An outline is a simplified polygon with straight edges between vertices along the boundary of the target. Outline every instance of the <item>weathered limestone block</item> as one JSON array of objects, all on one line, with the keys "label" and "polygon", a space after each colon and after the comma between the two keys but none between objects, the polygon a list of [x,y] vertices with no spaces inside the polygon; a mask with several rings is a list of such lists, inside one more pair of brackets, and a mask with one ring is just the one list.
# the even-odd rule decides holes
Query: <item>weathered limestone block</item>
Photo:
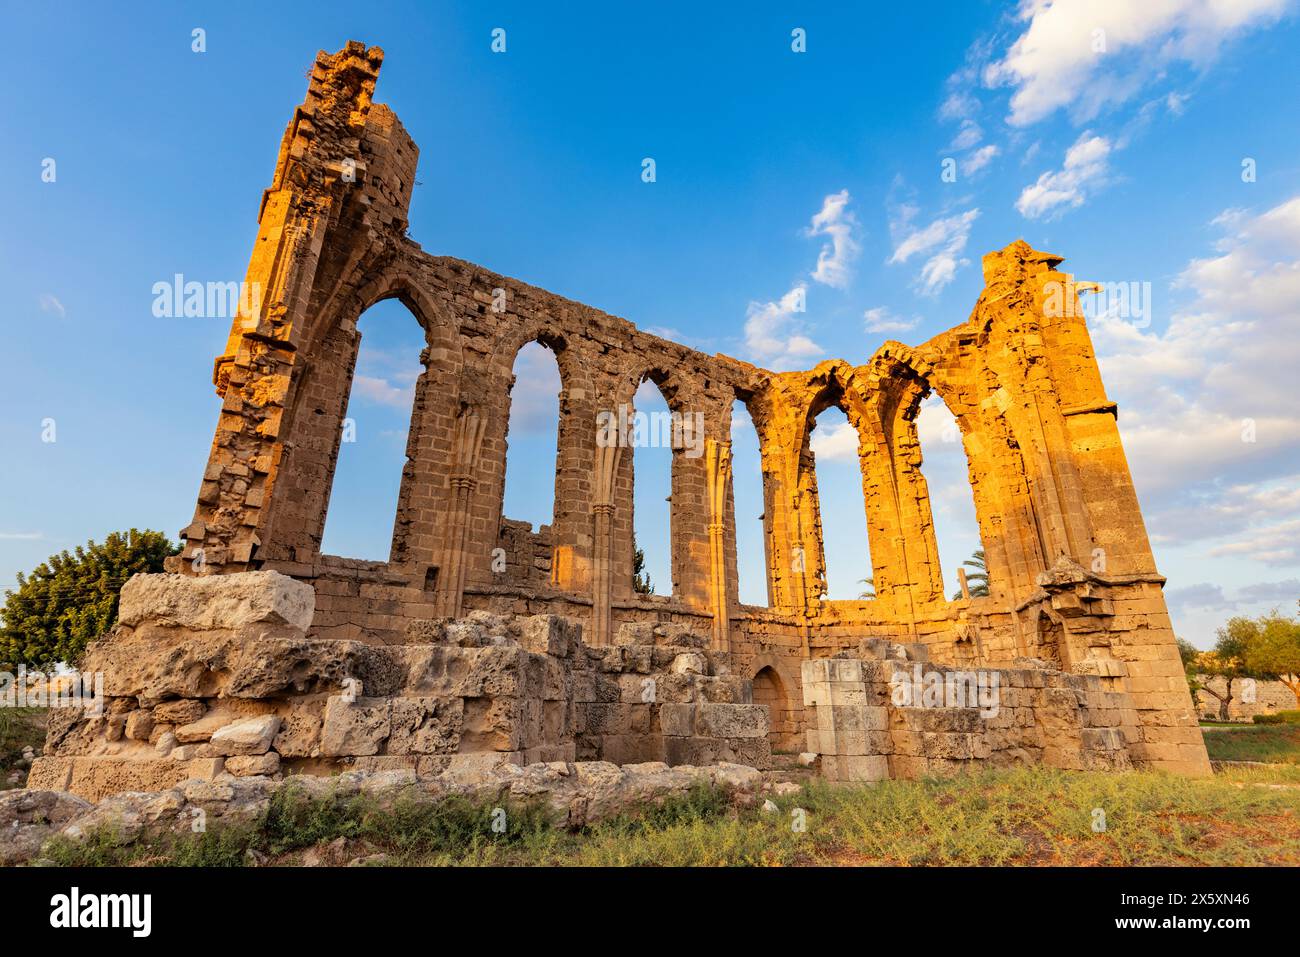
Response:
[{"label": "weathered limestone block", "polygon": [[232,723],[232,713],[224,710],[210,714],[192,723],[175,727],[173,734],[176,742],[181,745],[208,742],[216,731]]},{"label": "weathered limestone block", "polygon": [[384,698],[358,698],[353,702],[342,696],[331,696],[326,703],[321,732],[320,751],[324,756],[377,755],[391,733],[391,700]]},{"label": "weathered limestone block", "polygon": [[119,622],[130,628],[145,623],[196,631],[238,630],[250,625],[282,625],[304,632],[311,626],[315,605],[315,592],[311,586],[273,571],[261,571],[212,576],[196,577],[174,574],[142,574],[133,576],[122,588],[119,607]]},{"label": "weathered limestone block", "polygon": [[661,733],[668,736],[689,736],[695,734],[695,713],[696,705],[685,703],[666,703],[659,708],[659,717]]},{"label": "weathered limestone block", "polygon": [[464,703],[462,698],[397,698],[392,700],[391,717],[391,731],[387,745],[387,754],[448,754],[456,752],[459,746],[464,717]]},{"label": "weathered limestone block", "polygon": [[137,710],[132,712],[127,716],[125,724],[125,735],[132,740],[148,742],[153,731],[154,721],[152,712],[147,710]]},{"label": "weathered limestone block", "polygon": [[527,737],[525,725],[527,717],[521,699],[510,697],[493,698],[485,697],[464,698],[461,727],[460,748],[462,752],[487,751],[514,751],[527,746],[525,742]]},{"label": "weathered limestone block", "polygon": [[105,796],[127,791],[152,791],[171,787],[180,782],[192,778],[211,779],[222,771],[223,759],[214,758],[174,761],[169,758],[141,760],[115,760],[84,756],[64,757],[46,757],[35,760],[28,778],[28,789],[64,790],[94,802]]},{"label": "weathered limestone block", "polygon": [[120,627],[88,648],[82,669],[105,674],[105,693],[111,697],[138,697],[144,701],[165,702],[172,698],[205,699],[219,696],[252,699],[272,697],[286,692],[303,693],[341,689],[348,680],[359,680],[368,692],[394,693],[406,676],[391,654],[360,642],[310,640],[296,637],[236,637],[227,632],[199,633],[175,629],[135,631]]},{"label": "weathered limestone block", "polygon": [[280,767],[280,755],[274,752],[270,752],[263,754],[232,756],[225,759],[224,770],[235,777],[241,777],[257,775],[271,775],[277,773]]},{"label": "weathered limestone block", "polygon": [[766,738],[769,730],[768,707],[761,705],[702,703],[696,708],[696,727],[699,734],[708,737],[731,738]]},{"label": "weathered limestone block", "polygon": [[295,706],[283,717],[282,724],[272,743],[272,748],[283,757],[293,758],[314,757],[320,753],[323,703],[311,702]]},{"label": "weathered limestone block", "polygon": [[708,663],[704,656],[697,652],[686,652],[673,655],[670,667],[672,673],[678,675],[708,675]]},{"label": "weathered limestone block", "polygon": [[750,682],[731,676],[694,676],[692,681],[699,701],[723,704],[752,704],[752,686]]},{"label": "weathered limestone block", "polygon": [[568,657],[581,637],[581,626],[570,620],[555,615],[541,615],[523,619],[519,624],[519,642],[524,649],[532,653],[549,655],[560,658]]},{"label": "weathered limestone block", "polygon": [[187,725],[199,720],[207,710],[207,706],[203,701],[194,699],[183,699],[164,702],[156,706],[153,713],[156,722],[177,725]]},{"label": "weathered limestone block", "polygon": [[832,780],[851,782],[878,781],[890,778],[889,757],[882,755],[836,755],[831,757],[823,756],[822,761],[823,775]]},{"label": "weathered limestone block", "polygon": [[685,737],[663,737],[665,761],[671,765],[694,764],[701,766],[713,765],[721,762],[743,764],[755,767],[769,767],[771,762],[770,743],[766,737],[748,738],[717,738],[698,736]]},{"label": "weathered limestone block", "polygon": [[212,734],[210,742],[217,755],[224,756],[262,755],[267,752],[281,724],[281,719],[273,714],[259,717],[249,718],[224,726]]}]

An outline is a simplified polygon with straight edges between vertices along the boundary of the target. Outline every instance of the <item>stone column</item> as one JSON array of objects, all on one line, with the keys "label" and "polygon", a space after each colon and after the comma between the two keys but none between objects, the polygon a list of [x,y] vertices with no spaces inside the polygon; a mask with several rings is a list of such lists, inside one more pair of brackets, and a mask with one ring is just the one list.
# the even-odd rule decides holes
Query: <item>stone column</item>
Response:
[{"label": "stone column", "polygon": [[621,444],[598,444],[596,451],[593,511],[594,524],[592,617],[593,645],[604,646],[610,644],[612,633],[612,567],[613,563],[612,548],[613,542],[612,527],[614,508],[614,486],[623,449]]},{"label": "stone column", "polygon": [[465,547],[472,496],[477,484],[475,473],[481,449],[486,423],[475,410],[463,409],[457,420],[453,442],[453,470],[450,482],[451,500],[441,573],[440,605],[442,615],[453,618],[460,616],[464,588],[466,563]]},{"label": "stone column", "polygon": [[726,504],[731,472],[731,444],[708,439],[705,448],[707,489],[709,509],[710,575],[710,601],[713,618],[713,648],[718,651],[729,651],[729,588],[726,545]]}]

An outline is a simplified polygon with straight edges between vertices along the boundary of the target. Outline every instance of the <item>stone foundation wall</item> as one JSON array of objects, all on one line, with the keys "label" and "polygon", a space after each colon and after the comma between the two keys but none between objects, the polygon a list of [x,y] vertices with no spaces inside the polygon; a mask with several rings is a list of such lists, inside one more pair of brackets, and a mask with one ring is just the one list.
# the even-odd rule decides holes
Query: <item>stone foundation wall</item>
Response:
[{"label": "stone foundation wall", "polygon": [[408,771],[421,778],[496,767],[579,762],[708,766],[723,763],[770,769],[773,751],[805,750],[800,762],[832,780],[875,780],[951,773],[980,764],[1037,764],[1077,770],[1122,770],[1134,767],[1151,734],[1120,673],[1066,673],[1041,658],[1022,657],[999,669],[933,661],[929,644],[860,638],[853,650],[805,660],[785,644],[748,655],[719,652],[688,623],[624,622],[607,645],[592,648],[575,620],[552,614],[524,616],[474,611],[459,619],[417,619],[394,644],[317,637],[312,586],[271,571],[217,576],[137,575],[122,588],[119,625],[88,649],[80,670],[102,677],[103,700],[92,706],[51,708],[45,754],[32,764],[28,788],[70,791],[91,800],[123,791],[161,791],[191,780]]},{"label": "stone foundation wall", "polygon": [[195,579],[176,575],[137,575],[123,588],[119,626],[88,649],[81,670],[104,675],[103,708],[53,708],[44,755],[33,764],[28,787],[67,790],[92,799],[109,793],[165,789],[187,779],[407,769],[424,776],[467,767],[583,760],[630,764],[656,760],[677,764],[742,763],[762,769],[770,764],[767,708],[753,704],[751,682],[729,673],[727,657],[708,650],[708,640],[680,626],[625,626],[612,646],[592,649],[582,641],[580,625],[558,616],[508,617],[477,611],[460,620],[433,619],[411,622],[402,645],[382,645],[308,635],[314,607],[311,587],[271,571]]},{"label": "stone foundation wall", "polygon": [[845,656],[802,663],[808,753],[819,755],[821,774],[832,780],[876,780],[952,773],[984,763],[994,766],[1037,764],[1073,770],[1124,770],[1133,768],[1129,744],[1140,739],[1137,714],[1127,693],[1105,690],[1099,677],[1061,673],[1038,660],[1023,660],[1017,668],[970,671],[926,662],[925,648],[877,640],[862,643],[856,657]]}]

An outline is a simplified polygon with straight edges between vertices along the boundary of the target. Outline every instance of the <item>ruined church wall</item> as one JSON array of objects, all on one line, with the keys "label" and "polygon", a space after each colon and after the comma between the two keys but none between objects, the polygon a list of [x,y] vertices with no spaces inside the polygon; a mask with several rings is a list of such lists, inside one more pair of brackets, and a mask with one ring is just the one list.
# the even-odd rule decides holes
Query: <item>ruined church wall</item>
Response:
[{"label": "ruined church wall", "polygon": [[[1048,305],[1053,285],[1071,281],[1056,257],[1017,242],[984,258],[985,289],[967,321],[917,347],[888,341],[862,366],[831,359],[808,371],[772,372],[651,336],[623,319],[461,260],[426,253],[405,232],[418,150],[391,111],[371,100],[383,52],[351,44],[317,59],[306,99],[291,120],[262,210],[248,276],[266,289],[259,314],[237,317],[214,376],[223,405],[195,513],[176,569],[196,576],[268,568],[311,583],[320,596],[315,635],[400,645],[409,620],[459,616],[468,610],[563,615],[582,623],[592,646],[609,646],[620,625],[654,622],[688,626],[748,666],[769,657],[785,671],[786,696],[799,696],[790,661],[840,654],[870,636],[925,645],[935,662],[997,664],[1028,656],[1131,692],[1139,718],[1134,760],[1190,771],[1205,764],[1145,529],[1081,313],[1059,314]],[[388,562],[360,562],[319,552],[332,491],[331,487],[360,340],[356,325],[365,309],[388,297],[402,300],[426,333]],[[633,449],[597,441],[598,414],[632,412],[634,392],[645,379],[656,384],[672,411],[704,422],[699,446],[672,451],[671,597],[637,595],[633,589]],[[530,341],[552,349],[562,377],[553,518],[543,529],[525,528],[502,513],[515,356]],[[856,430],[876,599],[828,602],[821,511],[810,434],[819,412],[841,407]],[[933,390],[957,419],[990,575],[989,597],[949,601],[954,569],[941,569],[916,422],[920,404]],[[729,426],[735,400],[743,400],[759,434],[764,488],[764,554],[770,609],[739,605]]]}]

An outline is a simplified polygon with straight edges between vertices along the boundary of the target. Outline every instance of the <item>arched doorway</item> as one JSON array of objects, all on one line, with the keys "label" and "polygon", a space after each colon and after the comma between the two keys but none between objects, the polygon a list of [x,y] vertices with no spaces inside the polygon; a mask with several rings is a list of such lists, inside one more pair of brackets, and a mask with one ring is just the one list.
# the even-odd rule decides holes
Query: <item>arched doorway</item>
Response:
[{"label": "arched doorway", "polygon": [[793,753],[803,750],[790,700],[785,684],[775,669],[769,665],[761,668],[753,678],[753,702],[757,705],[768,705],[770,720],[769,736],[773,752]]}]

